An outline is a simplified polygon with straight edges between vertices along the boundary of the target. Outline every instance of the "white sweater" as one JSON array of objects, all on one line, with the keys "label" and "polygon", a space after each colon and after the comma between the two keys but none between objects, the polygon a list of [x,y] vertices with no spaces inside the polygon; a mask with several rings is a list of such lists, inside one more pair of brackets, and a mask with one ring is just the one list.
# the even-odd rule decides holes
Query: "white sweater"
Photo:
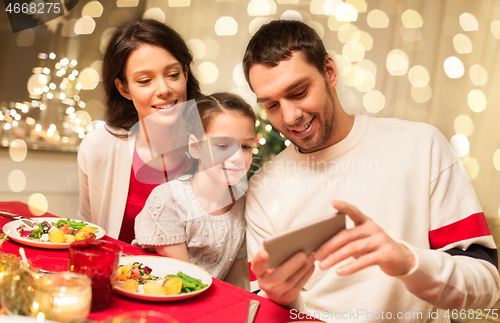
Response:
[{"label": "white sweater", "polygon": [[244,218],[245,196],[243,196],[236,201],[229,211],[220,215],[209,215],[198,202],[192,189],[191,182],[187,181],[187,177],[183,177],[182,180],[173,180],[158,186],[151,193],[147,200],[143,209],[137,216],[135,222],[135,230],[136,242],[143,247],[170,245],[181,243],[185,243],[190,261],[206,270],[215,278],[224,279],[235,260],[246,256],[246,248],[242,248],[245,232],[245,222]]},{"label": "white sweater", "polygon": [[[354,205],[373,220],[394,239],[405,243],[416,257],[416,266],[406,275],[395,278],[385,275],[377,265],[347,276],[338,276],[333,268],[324,271],[317,269],[305,285],[295,307],[325,321],[360,322],[377,322],[400,317],[398,321],[447,322],[445,308],[485,309],[493,305],[499,296],[500,279],[496,267],[492,263],[465,255],[465,250],[475,257],[481,257],[482,250],[496,255],[496,248],[478,201],[463,166],[442,134],[430,125],[399,120],[356,116],[353,128],[344,140],[326,149],[310,154],[301,154],[291,145],[267,164],[251,178],[247,195],[246,217],[249,260],[261,249],[264,238],[292,227],[300,226],[334,211],[331,200],[342,200]],[[290,318],[304,318],[294,309]],[[452,256],[444,251],[452,249],[460,255]],[[348,219],[347,227],[353,227],[353,222]]]}]

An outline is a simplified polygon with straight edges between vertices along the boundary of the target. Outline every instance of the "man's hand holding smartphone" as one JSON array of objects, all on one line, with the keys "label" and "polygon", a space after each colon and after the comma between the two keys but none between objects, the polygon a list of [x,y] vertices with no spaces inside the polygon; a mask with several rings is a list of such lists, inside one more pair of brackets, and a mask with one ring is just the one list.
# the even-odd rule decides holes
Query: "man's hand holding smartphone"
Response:
[{"label": "man's hand holding smartphone", "polygon": [[320,269],[328,269],[343,260],[352,256],[356,260],[336,269],[337,274],[342,275],[350,274],[373,265],[377,265],[387,274],[391,276],[405,275],[415,266],[415,259],[412,252],[402,244],[395,241],[390,237],[370,218],[365,215],[352,205],[341,201],[335,201],[331,204],[340,212],[344,212],[354,223],[354,228],[343,230],[330,239],[309,256],[302,252],[296,254],[276,268],[270,268],[268,262],[270,255],[265,249],[258,252],[252,259],[252,270],[258,280],[260,288],[266,293],[268,298],[282,305],[288,305],[296,300],[302,288],[314,271],[314,260],[320,260]]},{"label": "man's hand holding smartphone", "polygon": [[415,265],[415,258],[412,252],[404,245],[394,240],[379,226],[369,217],[364,214],[354,206],[345,202],[335,200],[332,204],[338,211],[346,213],[354,223],[354,228],[344,230],[324,244],[315,252],[315,259],[320,261],[319,267],[322,269],[327,269],[347,258],[352,257],[356,259],[336,269],[337,274],[342,275],[348,275],[370,266],[377,265],[389,276],[399,276],[408,273]]},{"label": "man's hand holding smartphone", "polygon": [[269,268],[268,263],[269,255],[265,249],[258,252],[253,258],[251,268],[258,280],[260,289],[266,293],[268,298],[279,304],[286,305],[290,304],[296,300],[302,288],[314,271],[314,258],[312,255],[308,256],[303,252],[298,253],[277,268]]},{"label": "man's hand holding smartphone", "polygon": [[314,257],[312,253],[326,241],[345,228],[345,214],[341,213],[333,216],[329,216],[304,226],[286,231],[269,238],[264,243],[265,249],[258,252],[252,259],[252,270],[258,280],[260,288],[267,293],[267,297],[280,304],[287,305],[296,300],[302,288],[314,271]]}]

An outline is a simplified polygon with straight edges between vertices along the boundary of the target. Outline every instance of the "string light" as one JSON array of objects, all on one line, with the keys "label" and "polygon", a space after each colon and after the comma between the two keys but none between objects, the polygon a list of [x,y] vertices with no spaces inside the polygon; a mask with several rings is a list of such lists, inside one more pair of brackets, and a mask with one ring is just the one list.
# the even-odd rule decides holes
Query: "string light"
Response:
[{"label": "string light", "polygon": [[[37,121],[33,115],[29,115],[31,110],[38,108],[41,112],[47,109],[47,103],[51,100],[58,101],[50,104],[56,104],[59,102],[67,106],[66,113],[73,116],[69,120],[70,126],[64,129],[72,129],[79,138],[83,138],[87,132],[92,131],[93,127],[77,128],[70,125],[75,124],[75,122],[88,124],[91,120],[75,119],[76,108],[82,109],[86,107],[86,103],[82,101],[78,95],[78,91],[82,90],[82,86],[77,80],[77,76],[80,74],[78,70],[74,68],[78,62],[64,57],[58,61],[54,61],[52,66],[36,67],[32,69],[33,74],[28,83],[29,97],[34,100],[22,102],[10,103],[11,109],[5,111],[7,115],[0,112],[0,120],[5,122],[2,126],[4,130],[9,130],[19,125],[23,118],[26,126],[32,127],[37,136],[41,136],[45,141],[49,140],[59,141],[61,138],[54,123],[45,132],[42,126],[42,123]],[[48,58],[55,60],[57,56],[55,53],[40,53],[37,57],[41,60],[45,60]],[[50,76],[53,71],[56,77],[61,77],[62,81],[54,81],[49,83],[50,79],[54,80],[54,75]],[[4,137],[2,141],[3,146],[9,145],[9,139]],[[62,141],[66,143],[70,142],[69,138],[65,137]],[[44,61],[40,65],[47,65],[50,61]],[[32,143],[32,148],[37,149],[38,145]],[[67,73],[68,77],[64,77]]]},{"label": "string light", "polygon": [[[378,10],[376,6],[367,11],[366,0],[313,0],[309,9],[301,3],[300,11],[286,10],[282,18],[301,20],[321,26],[329,32],[339,36],[343,44],[337,48],[338,54],[332,55],[337,63],[341,75],[346,79],[350,76],[351,82],[339,82],[346,90],[341,102],[353,102],[342,106],[347,107],[360,105],[361,113],[393,114],[394,110],[390,110],[394,102],[389,101],[390,97],[379,86],[389,80],[406,83],[410,99],[416,106],[408,109],[398,117],[410,119],[424,110],[419,108],[419,104],[443,98],[429,72],[415,57],[415,47],[397,47],[385,59],[387,75],[379,75],[362,64],[373,47],[376,28],[398,27],[395,35],[400,38],[402,46],[412,41],[412,45],[424,40],[422,15],[414,10],[405,10],[398,4],[392,12],[387,5],[398,1],[383,1]],[[44,131],[36,111],[52,110],[55,105],[63,112],[64,120],[56,127],[61,131],[72,131],[81,138],[94,129],[85,119],[79,118],[78,112],[88,107],[81,99],[79,91],[88,89],[88,83],[78,81],[79,75],[88,73],[79,72],[75,67],[79,64],[75,58],[65,57],[66,53],[58,54],[51,52],[37,54],[42,63],[32,69],[33,73],[39,75],[39,84],[29,96],[28,103],[16,102],[0,108],[0,128],[10,129],[24,120],[27,126],[34,128],[42,137]],[[479,14],[459,13],[450,18],[463,29],[462,34],[455,30],[450,34],[443,33],[455,50],[454,56],[440,58],[437,65],[453,83],[463,76],[467,76],[469,84],[463,90],[461,102],[471,115],[488,118],[478,113],[488,112],[488,104],[493,107],[494,103],[486,88],[477,88],[487,84],[488,76],[492,79],[493,72],[486,66],[465,55],[473,50],[472,45],[475,36],[469,32],[487,27],[488,35],[500,40],[500,21],[496,20],[486,26],[478,24]],[[207,53],[197,55],[205,61],[196,62],[195,67],[201,66],[200,79],[217,87],[223,83],[221,66],[215,61],[218,54],[209,58],[208,39],[217,47],[220,39],[233,35],[240,37],[242,27],[248,37],[248,28],[235,16],[237,22],[230,16],[218,17],[213,15],[198,24],[219,35],[211,39],[201,37],[196,41]],[[261,133],[256,142],[262,146],[253,148],[252,153],[268,153],[267,149],[277,150],[280,143],[288,146],[292,143],[270,125],[265,110],[256,105],[255,109],[259,119],[255,124]],[[299,5],[300,0],[252,0],[248,8],[252,15],[259,16],[258,27],[273,18],[266,16],[276,14],[276,1],[280,6],[287,4]],[[452,116],[451,121],[455,120],[455,133],[467,137],[471,135],[475,125],[478,130],[479,125],[462,111]],[[77,31],[82,34],[93,31],[97,20],[81,17]],[[45,133],[48,137],[51,132],[53,140],[60,140],[65,143],[74,141],[56,134],[57,129],[48,128]],[[467,143],[462,136],[454,138],[455,148],[466,151]],[[138,0],[121,0],[116,3],[118,7],[137,6]],[[166,12],[164,7],[154,9],[150,14],[152,18],[155,10],[164,21]],[[329,15],[320,23],[313,20],[310,14],[319,15]],[[169,4],[189,3],[189,0],[170,0]],[[241,81],[238,86],[248,86],[240,74]],[[460,90],[461,85],[444,81],[445,85],[453,84]],[[356,23],[357,18],[365,21],[367,25]],[[480,138],[469,138],[471,144]],[[230,2],[230,0],[218,0],[215,2]],[[426,43],[426,48],[433,44]],[[89,107],[95,107],[90,102]],[[205,66],[207,71],[202,73]]]}]

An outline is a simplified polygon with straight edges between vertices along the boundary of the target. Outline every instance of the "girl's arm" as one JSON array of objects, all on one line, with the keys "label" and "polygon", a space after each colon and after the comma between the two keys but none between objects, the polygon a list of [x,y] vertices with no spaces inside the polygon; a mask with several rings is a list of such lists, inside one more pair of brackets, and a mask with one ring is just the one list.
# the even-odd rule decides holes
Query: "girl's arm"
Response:
[{"label": "girl's arm", "polygon": [[173,258],[185,261],[190,262],[189,256],[187,250],[185,243],[177,243],[179,244],[167,245],[155,246],[155,250],[159,255]]},{"label": "girl's arm", "polygon": [[225,276],[224,281],[233,285],[244,289],[248,291],[250,289],[249,282],[249,273],[247,257],[243,257],[235,260],[229,271]]}]

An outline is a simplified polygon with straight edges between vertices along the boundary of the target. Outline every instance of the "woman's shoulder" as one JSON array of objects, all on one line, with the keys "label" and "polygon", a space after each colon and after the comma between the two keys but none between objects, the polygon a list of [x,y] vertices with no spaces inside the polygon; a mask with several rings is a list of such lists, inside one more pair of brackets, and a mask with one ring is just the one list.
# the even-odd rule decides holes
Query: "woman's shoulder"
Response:
[{"label": "woman's shoulder", "polygon": [[[112,128],[105,125],[95,129],[86,136],[81,143],[78,152],[79,160],[83,158],[85,159],[89,158],[93,160],[97,158],[99,161],[103,158],[109,159],[111,155],[115,155],[118,151],[120,155],[116,155],[116,158],[122,158],[125,154],[129,154],[128,140],[127,131],[123,129]],[[111,132],[124,135],[124,137],[119,137],[112,134]]]},{"label": "woman's shoulder", "polygon": [[117,143],[115,142],[127,141],[129,132],[128,130],[113,127],[106,125],[97,128],[88,134],[86,136],[82,141],[82,146],[89,145],[107,145]]}]

